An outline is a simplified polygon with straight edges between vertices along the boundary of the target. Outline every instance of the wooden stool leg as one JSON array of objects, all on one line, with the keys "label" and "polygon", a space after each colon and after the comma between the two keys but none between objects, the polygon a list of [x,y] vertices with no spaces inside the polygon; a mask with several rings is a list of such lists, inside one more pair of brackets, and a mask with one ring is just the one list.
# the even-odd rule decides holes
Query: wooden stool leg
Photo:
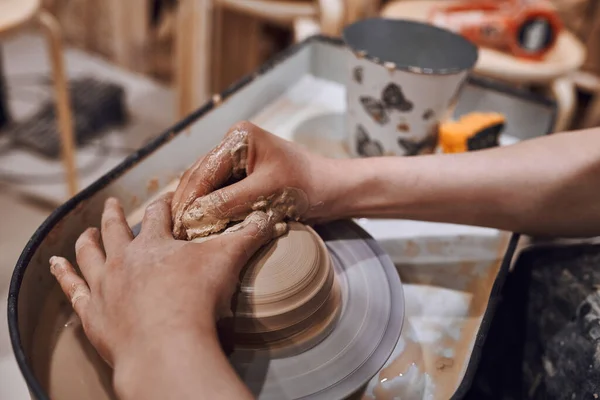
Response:
[{"label": "wooden stool leg", "polygon": [[61,156],[66,172],[66,178],[69,196],[74,196],[77,192],[77,173],[75,159],[75,147],[73,131],[73,124],[68,87],[64,65],[61,33],[59,24],[52,15],[44,11],[40,11],[37,18],[39,24],[46,36],[48,42],[51,61],[55,93],[56,109],[62,148]]},{"label": "wooden stool leg", "polygon": [[557,103],[557,117],[554,128],[554,132],[560,132],[569,129],[576,106],[576,89],[572,80],[566,76],[555,80],[551,85],[551,91]]},{"label": "wooden stool leg", "polygon": [[184,117],[188,114],[191,108],[191,91],[189,79],[190,75],[190,47],[189,42],[191,39],[189,35],[190,16],[187,13],[188,4],[190,0],[181,0],[177,6],[175,44],[175,63],[174,67],[175,75],[176,109],[176,113],[177,119]]},{"label": "wooden stool leg", "polygon": [[183,0],[178,3],[177,18],[176,45],[176,77],[176,90],[178,98],[178,111],[179,117],[184,117],[208,100],[210,91],[211,42],[212,14],[212,0]]},{"label": "wooden stool leg", "polygon": [[219,2],[219,0],[215,0],[213,4],[213,27],[211,47],[211,57],[212,63],[210,71],[210,79],[212,84],[209,88],[211,92],[220,93],[224,88],[222,74],[222,69],[223,53],[222,49],[224,16],[225,9]]}]

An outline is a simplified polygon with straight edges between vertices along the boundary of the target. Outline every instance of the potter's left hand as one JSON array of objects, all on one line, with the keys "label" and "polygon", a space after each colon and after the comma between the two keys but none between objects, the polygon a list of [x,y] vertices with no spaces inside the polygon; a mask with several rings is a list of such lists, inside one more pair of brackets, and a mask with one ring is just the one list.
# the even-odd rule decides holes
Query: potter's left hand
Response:
[{"label": "potter's left hand", "polygon": [[[102,217],[101,230],[90,228],[81,235],[75,244],[76,256],[83,278],[78,275],[71,264],[63,257],[51,257],[51,270],[82,322],[86,335],[104,359],[114,366],[117,375],[120,368],[130,370],[142,366],[145,352],[162,359],[162,348],[182,360],[188,357],[187,353],[197,351],[202,363],[209,362],[214,369],[220,362],[223,369],[230,368],[220,349],[216,333],[215,323],[218,318],[229,313],[232,296],[239,280],[240,270],[258,248],[272,238],[272,228],[264,213],[258,212],[252,214],[233,231],[201,243],[175,240],[172,235],[170,195],[157,200],[146,209],[140,234],[134,239],[118,200],[107,199]],[[205,338],[202,345],[198,345],[198,338]],[[218,372],[226,378],[228,373]],[[211,361],[210,353],[216,353]],[[223,385],[232,385],[231,380]]]},{"label": "potter's left hand", "polygon": [[[265,211],[276,223],[286,219],[316,220],[335,217],[333,213],[335,201],[341,194],[336,176],[344,172],[335,160],[326,158],[310,152],[299,145],[280,138],[248,122],[242,122],[233,126],[220,144],[186,171],[178,185],[173,198],[174,237],[191,239],[220,231],[226,227],[228,223],[242,219],[253,210]],[[283,232],[286,225],[278,223],[278,232]]]}]

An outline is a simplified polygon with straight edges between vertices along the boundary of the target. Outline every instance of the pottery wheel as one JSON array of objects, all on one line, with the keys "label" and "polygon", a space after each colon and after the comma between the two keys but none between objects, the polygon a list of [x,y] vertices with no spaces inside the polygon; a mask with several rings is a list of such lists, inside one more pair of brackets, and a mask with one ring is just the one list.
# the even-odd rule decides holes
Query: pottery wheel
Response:
[{"label": "pottery wheel", "polygon": [[358,390],[379,372],[393,351],[401,332],[404,312],[404,300],[400,279],[393,264],[377,243],[356,225],[348,220],[328,224],[317,229],[319,235],[299,224],[290,223],[290,231],[284,238],[278,239],[255,255],[243,275],[240,294],[237,301],[235,329],[236,346],[229,360],[243,380],[258,399],[338,399],[346,397]]}]

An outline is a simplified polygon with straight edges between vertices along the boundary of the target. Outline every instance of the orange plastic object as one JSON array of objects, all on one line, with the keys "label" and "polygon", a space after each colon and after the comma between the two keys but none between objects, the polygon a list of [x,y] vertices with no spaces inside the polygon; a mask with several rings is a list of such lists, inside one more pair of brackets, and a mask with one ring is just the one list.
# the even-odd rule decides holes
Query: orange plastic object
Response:
[{"label": "orange plastic object", "polygon": [[447,6],[433,8],[429,16],[429,21],[433,24],[453,31],[462,35],[476,44],[508,52],[517,57],[535,60],[540,60],[546,53],[552,49],[563,26],[553,6],[545,0],[478,0],[452,4]]},{"label": "orange plastic object", "polygon": [[504,114],[496,113],[488,113],[474,112],[462,116],[459,120],[453,121],[453,120],[442,123],[439,128],[439,143],[444,153],[458,153],[490,147],[497,145],[498,135],[504,126],[505,120]]}]

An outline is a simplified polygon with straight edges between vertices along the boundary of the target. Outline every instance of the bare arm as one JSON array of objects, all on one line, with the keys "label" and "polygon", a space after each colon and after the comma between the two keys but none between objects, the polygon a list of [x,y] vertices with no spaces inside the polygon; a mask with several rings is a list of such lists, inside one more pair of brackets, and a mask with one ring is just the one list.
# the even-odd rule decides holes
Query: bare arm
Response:
[{"label": "bare arm", "polygon": [[[281,139],[249,123],[241,123],[233,127],[222,144],[188,170],[175,192],[175,225],[180,224],[185,237],[185,220],[201,215],[194,228],[210,226],[217,220],[225,222],[242,217],[263,204],[264,211],[291,198],[285,198],[285,191],[294,188],[297,201],[284,209],[286,218],[320,221],[350,217],[367,217],[398,218],[482,226],[536,235],[575,237],[600,235],[600,128],[557,134],[504,147],[467,153],[405,157],[389,157],[337,160],[325,158],[309,152],[298,145]],[[239,182],[223,186],[234,173],[244,175]],[[224,167],[215,174],[213,164]],[[231,167],[233,159],[237,161],[238,169]],[[231,149],[244,149],[236,153]]]},{"label": "bare arm", "polygon": [[564,133],[526,141],[515,145],[470,153],[426,156],[407,158],[393,157],[337,161],[335,175],[341,182],[338,195],[333,201],[331,208],[336,217],[387,217],[464,224],[489,227],[529,234],[574,237],[600,235],[600,128]]}]

